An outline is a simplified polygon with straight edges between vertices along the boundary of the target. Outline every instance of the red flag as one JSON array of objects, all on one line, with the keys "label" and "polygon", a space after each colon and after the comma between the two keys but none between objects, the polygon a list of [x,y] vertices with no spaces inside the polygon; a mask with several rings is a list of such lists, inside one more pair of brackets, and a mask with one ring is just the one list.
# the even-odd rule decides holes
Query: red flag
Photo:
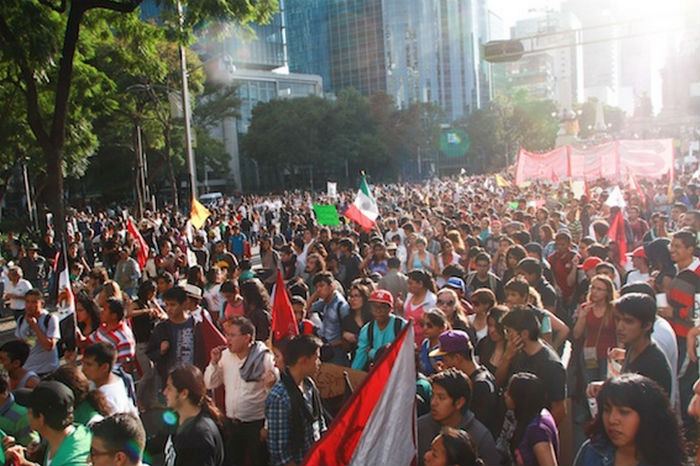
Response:
[{"label": "red flag", "polygon": [[607,236],[618,245],[619,255],[619,261],[622,266],[625,266],[627,262],[627,245],[624,221],[624,218],[622,214],[622,210],[620,209],[614,218],[610,226]]},{"label": "red flag", "polygon": [[[206,356],[207,365],[209,364],[210,356],[212,349],[227,345],[227,339],[213,324],[208,318],[203,317],[200,326],[204,348]],[[214,390],[214,400],[216,405],[225,412],[225,388],[223,384]]]},{"label": "red flag", "polygon": [[281,271],[277,269],[277,278],[274,293],[272,312],[272,319],[271,328],[274,341],[278,341],[288,335],[298,335],[298,326],[296,322],[291,303],[287,293]]},{"label": "red flag", "polygon": [[550,180],[555,184],[559,184],[560,180],[554,169],[552,168]]},{"label": "red flag", "polygon": [[642,189],[638,183],[634,175],[635,174],[630,173],[629,175],[629,179],[628,181],[630,189],[634,190],[638,195],[640,199],[640,201],[644,201],[645,199],[645,195]]},{"label": "red flag", "polygon": [[129,234],[133,237],[138,244],[139,248],[137,256],[137,260],[141,269],[145,267],[148,258],[149,252],[149,248],[146,242],[138,230],[133,223],[132,219],[133,218],[129,217],[127,223],[127,230]]},{"label": "red flag", "polygon": [[416,464],[416,423],[414,405],[416,393],[413,325],[409,321],[385,353],[381,356],[365,379],[346,402],[321,439],[312,446],[303,462],[304,465],[344,466],[349,465],[379,465],[392,464],[403,465]]},{"label": "red flag", "polygon": [[586,180],[584,180],[584,184],[585,192],[588,202],[592,201],[592,198],[590,193],[588,184]]}]

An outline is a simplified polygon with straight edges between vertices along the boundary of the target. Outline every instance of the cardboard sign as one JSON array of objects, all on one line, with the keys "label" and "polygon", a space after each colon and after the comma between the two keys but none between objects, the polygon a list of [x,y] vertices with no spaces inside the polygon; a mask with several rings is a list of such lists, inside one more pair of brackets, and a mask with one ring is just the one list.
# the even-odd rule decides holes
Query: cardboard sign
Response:
[{"label": "cardboard sign", "polygon": [[344,367],[329,363],[322,363],[318,373],[313,377],[322,398],[331,398],[343,395],[345,392],[345,385],[344,372],[347,372],[353,389],[357,388],[367,375],[367,372],[352,369],[348,367]]}]

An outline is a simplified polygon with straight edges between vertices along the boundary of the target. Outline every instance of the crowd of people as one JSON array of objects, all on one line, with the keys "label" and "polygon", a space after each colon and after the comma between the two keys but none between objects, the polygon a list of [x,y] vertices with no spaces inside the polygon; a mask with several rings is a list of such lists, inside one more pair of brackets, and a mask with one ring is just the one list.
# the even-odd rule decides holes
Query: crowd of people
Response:
[{"label": "crowd of people", "polygon": [[[419,185],[374,185],[371,190],[381,215],[369,232],[346,220],[334,228],[317,224],[311,203],[334,203],[342,214],[354,198],[350,191],[334,198],[311,193],[222,198],[199,229],[186,216],[166,208],[133,220],[140,235],[129,232],[127,209],[71,209],[65,241],[77,327],[67,326],[52,309],[60,246],[49,228],[41,239],[11,233],[3,246],[2,280],[6,312],[16,320],[15,338],[0,346],[0,428],[5,459],[14,465],[281,465],[298,464],[331,423],[343,401],[322,398],[315,377],[322,363],[367,372],[408,324],[415,334],[416,395],[418,465],[696,465],[700,408],[698,353],[700,288],[700,187],[681,177],[671,196],[667,181],[644,181],[640,192],[600,180],[576,196],[568,183],[507,186],[488,175],[435,180]],[[272,331],[272,290],[280,271],[298,324],[298,335],[276,338]],[[225,335],[226,344],[211,345],[212,328]]]}]

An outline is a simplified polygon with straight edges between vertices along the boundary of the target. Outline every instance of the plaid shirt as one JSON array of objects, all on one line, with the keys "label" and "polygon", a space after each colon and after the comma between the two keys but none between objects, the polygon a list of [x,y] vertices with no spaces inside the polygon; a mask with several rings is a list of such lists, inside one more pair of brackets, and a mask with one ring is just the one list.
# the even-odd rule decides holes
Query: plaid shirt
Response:
[{"label": "plaid shirt", "polygon": [[[297,463],[301,463],[305,454],[326,429],[325,421],[322,415],[319,420],[312,424],[306,423],[304,427],[304,442],[303,451],[293,452],[290,443],[290,423],[291,399],[283,382],[279,380],[272,388],[268,394],[265,405],[265,416],[267,420],[268,432],[268,446],[270,454],[270,461],[272,465],[283,465],[293,461]],[[305,399],[311,399],[311,393],[314,388],[309,382],[305,381]]]}]

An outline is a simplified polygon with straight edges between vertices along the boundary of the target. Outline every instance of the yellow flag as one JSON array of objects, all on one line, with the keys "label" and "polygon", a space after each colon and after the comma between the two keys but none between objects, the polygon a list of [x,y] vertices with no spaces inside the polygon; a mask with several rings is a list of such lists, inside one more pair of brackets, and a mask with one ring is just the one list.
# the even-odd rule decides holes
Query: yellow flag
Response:
[{"label": "yellow flag", "polygon": [[510,183],[504,178],[499,174],[496,174],[496,182],[498,187],[509,187],[510,185]]},{"label": "yellow flag", "polygon": [[207,208],[194,198],[193,197],[191,205],[191,211],[190,222],[196,229],[200,229],[205,222],[207,218],[211,215]]}]

